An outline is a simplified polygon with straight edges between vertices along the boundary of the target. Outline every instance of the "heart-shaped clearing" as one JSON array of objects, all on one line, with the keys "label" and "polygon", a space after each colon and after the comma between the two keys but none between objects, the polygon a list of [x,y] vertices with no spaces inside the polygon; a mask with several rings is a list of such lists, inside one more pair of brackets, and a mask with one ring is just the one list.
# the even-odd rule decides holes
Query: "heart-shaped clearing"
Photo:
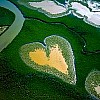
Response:
[{"label": "heart-shaped clearing", "polygon": [[74,62],[74,58],[72,50],[70,45],[68,41],[63,38],[59,36],[53,35],[54,36],[50,36],[45,39],[44,42],[47,45],[45,46],[42,44],[38,42],[31,43],[23,45],[21,48],[20,54],[23,61],[29,66],[30,66],[35,69],[39,71],[40,71],[44,72],[49,73],[58,77],[62,79],[68,83],[72,84],[76,84],[76,76]]},{"label": "heart-shaped clearing", "polygon": [[31,61],[33,61],[39,65],[43,65],[41,66],[46,65],[47,65],[51,67],[53,67],[65,74],[68,74],[68,69],[67,71],[68,66],[65,61],[65,59],[64,59],[61,51],[58,47],[58,45],[56,45],[50,48],[50,52],[49,57],[46,56],[46,52],[42,49],[37,49],[32,52],[29,52],[29,55],[31,59]]},{"label": "heart-shaped clearing", "polygon": [[98,100],[100,100],[100,71],[93,71],[91,72],[90,72],[86,79],[85,83],[85,87],[88,92],[89,93],[93,96]]}]

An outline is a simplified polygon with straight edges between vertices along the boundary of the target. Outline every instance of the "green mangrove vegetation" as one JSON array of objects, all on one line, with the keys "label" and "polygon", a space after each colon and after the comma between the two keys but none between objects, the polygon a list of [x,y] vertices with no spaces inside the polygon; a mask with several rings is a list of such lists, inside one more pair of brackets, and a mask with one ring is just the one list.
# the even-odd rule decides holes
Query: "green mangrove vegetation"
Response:
[{"label": "green mangrove vegetation", "polygon": [[[75,85],[76,83],[76,75],[74,61],[74,57],[73,52],[69,43],[69,42],[61,37],[55,35],[54,37],[54,35],[52,36],[46,37],[44,41],[44,42],[46,46],[45,46],[42,44],[38,42],[35,42],[23,45],[20,50],[20,55],[23,61],[29,66],[36,70],[48,73],[52,75],[54,75],[60,78],[64,81],[70,84],[71,84]],[[57,44],[62,51],[63,56],[65,59],[66,64],[68,65],[68,73],[68,75],[66,71],[66,74],[61,72],[64,70],[60,70],[60,71],[56,69],[56,66],[55,68],[51,66],[51,67],[46,64],[45,66],[46,61],[49,61],[45,58],[48,57],[49,57],[49,58],[51,61],[50,56],[51,58],[50,54],[53,52],[52,57],[57,59],[57,56],[60,57],[58,61],[59,61],[59,64],[61,64],[60,62],[61,60],[63,65],[62,67],[67,67],[67,66],[65,66],[64,65],[64,64],[61,58],[61,54],[60,54],[58,50],[57,52],[57,48],[55,49],[57,53],[58,52],[56,55],[54,53],[56,52],[54,51],[50,51],[50,48],[54,47],[52,46],[57,46]],[[30,59],[29,53],[33,51],[35,52],[35,50],[42,50],[37,53],[38,54],[39,52],[40,56],[42,56],[44,57],[42,58],[40,57],[40,60],[39,60],[39,58],[38,58],[37,62],[41,63],[43,65],[39,65],[35,63],[35,62]],[[45,57],[44,51],[45,51],[47,56]],[[42,60],[44,59],[45,62],[42,62],[41,59]],[[34,56],[32,53],[30,54]],[[56,60],[54,59],[55,61],[56,64]],[[54,64],[53,65],[54,67]],[[59,66],[60,68],[60,65]]]},{"label": "green mangrove vegetation", "polygon": [[2,7],[0,7],[1,14],[0,15],[0,36],[6,31],[13,22],[15,18],[15,15],[10,11]]},{"label": "green mangrove vegetation", "polygon": [[96,98],[100,99],[100,71],[93,70],[95,71],[90,72],[86,79],[85,83],[85,87],[88,92],[93,96]]},{"label": "green mangrove vegetation", "polygon": [[[33,1],[32,0],[25,0],[25,1],[24,0],[18,0],[18,2],[19,4],[23,5],[31,9],[34,10],[38,11],[38,12],[44,13],[45,15],[47,15],[48,17],[51,17],[51,18],[57,18],[57,17],[61,17],[67,15],[69,13],[68,10],[66,9],[66,7],[63,6],[56,1],[53,2],[53,1],[49,2],[49,0],[48,0],[48,2],[43,0],[33,0]],[[43,3],[45,3],[45,5],[47,4],[47,5],[50,5],[50,3],[53,9],[51,10],[50,9],[46,10],[47,9],[46,6],[43,5]],[[37,7],[36,6],[35,7],[31,5],[33,5],[32,2],[35,3],[35,5],[38,3]],[[55,13],[55,11],[54,10],[55,8],[54,8],[55,6],[57,7],[56,10],[58,13]],[[42,8],[41,5],[38,2],[42,3]],[[61,10],[61,12],[58,11]],[[47,7],[49,7],[47,6]],[[61,7],[59,8],[59,7]],[[57,10],[57,9],[59,9]],[[37,3],[36,2],[37,2]],[[63,9],[63,10],[62,10]]]},{"label": "green mangrove vegetation", "polygon": [[12,24],[15,18],[15,15],[10,11],[5,8],[1,7],[0,8],[0,12],[1,10],[0,17],[0,26],[8,26]]},{"label": "green mangrove vegetation", "polygon": [[[99,41],[100,33],[100,29],[92,26],[83,22],[83,20],[73,16],[73,15],[64,16],[59,18],[50,18],[43,14],[34,10],[28,8],[18,3],[17,0],[8,0],[11,1],[20,10],[25,18],[25,21],[23,25],[22,29],[13,41],[1,52],[0,53],[0,99],[4,100],[8,99],[9,100],[39,100],[39,99],[44,100],[67,100],[94,100],[94,98],[86,91],[85,86],[85,82],[86,78],[93,68],[94,69],[100,70],[100,52],[96,53],[95,51],[99,51],[100,49],[100,39]],[[64,38],[69,41],[71,45],[74,57],[75,57],[75,65],[76,71],[77,81],[75,86],[68,84],[60,79],[54,76],[46,74],[46,73],[39,72],[30,67],[24,63],[20,57],[19,50],[20,52],[20,47],[26,44],[36,42],[38,41],[44,45],[44,44],[43,40],[47,37],[52,35],[56,35]],[[93,51],[95,53],[91,53],[91,54],[87,52],[83,53],[82,50],[84,48],[84,44],[83,40],[85,39],[86,44],[85,51],[89,51],[89,52]],[[7,17],[11,18],[11,19],[7,20],[6,16],[3,18],[8,21],[12,20],[12,18],[8,16],[11,16],[10,11]],[[7,23],[3,23],[0,18],[0,23],[1,21],[3,25],[8,25],[9,23],[5,24]],[[1,14],[0,12],[0,16],[4,16]],[[8,11],[7,9],[6,12]]]},{"label": "green mangrove vegetation", "polygon": [[[73,52],[75,57],[75,62],[76,68],[77,80],[76,91],[72,90],[71,91],[75,92],[73,93],[68,95],[66,94],[67,92],[68,87],[65,85],[64,85],[65,83],[61,85],[67,91],[63,90],[65,92],[60,91],[60,97],[55,96],[57,97],[52,97],[54,95],[48,93],[47,95],[51,95],[52,98],[56,98],[57,99],[63,97],[62,98],[66,99],[67,98],[71,98],[74,100],[76,100],[80,98],[84,100],[85,99],[89,100],[90,97],[87,97],[87,94],[85,90],[84,85],[85,79],[87,75],[91,70],[95,66],[99,71],[99,55],[97,54],[88,56],[84,55],[81,53],[81,49],[82,49],[79,41],[80,39],[73,33],[69,31],[62,25],[57,24],[53,25],[50,25],[46,23],[44,23],[38,20],[26,20],[22,29],[20,33],[19,34],[8,47],[1,52],[1,59],[4,59],[8,61],[9,62],[8,65],[9,65],[8,68],[15,70],[20,74],[25,76],[28,75],[29,75],[29,79],[31,76],[30,75],[32,74],[33,76],[31,77],[35,77],[36,74],[37,73],[38,73],[37,76],[36,81],[40,83],[37,84],[33,82],[35,80],[33,78],[29,80],[33,80],[29,83],[33,86],[34,85],[32,92],[32,93],[35,91],[34,88],[42,83],[38,80],[38,76],[42,77],[43,75],[42,76],[43,72],[40,76],[38,71],[33,70],[33,68],[29,67],[25,64],[23,62],[20,57],[19,52],[20,47],[25,44],[34,42],[38,42],[36,41],[43,43],[44,38],[45,38],[48,36],[53,35],[55,34],[63,37],[68,40],[72,47]],[[31,87],[29,89],[29,85],[24,83],[24,84],[28,86],[28,91]],[[53,88],[55,92],[56,90],[57,92],[57,88]],[[52,84],[53,80],[51,77],[51,84]],[[55,81],[59,80],[56,77],[56,79],[54,78]],[[2,65],[6,66],[4,62],[1,63],[3,63]],[[77,97],[72,97],[73,94],[73,96],[77,95]],[[60,81],[58,81],[58,83],[63,83]],[[46,95],[45,91],[43,91],[43,95],[45,93]],[[42,90],[38,88],[40,92]],[[49,86],[53,86],[52,85],[48,84]],[[20,78],[17,80],[20,81]],[[21,88],[23,88],[22,86],[21,84]],[[58,86],[57,84],[58,88],[61,88]],[[11,92],[13,93],[15,90]],[[20,90],[18,91],[22,93]],[[29,92],[29,96],[31,95]],[[50,91],[53,89],[51,88],[52,89],[48,91]],[[24,97],[28,98],[27,96]],[[31,73],[35,73],[35,74],[33,74]],[[16,93],[15,93],[16,95],[18,94]],[[43,100],[45,98],[44,96]],[[18,63],[15,62],[17,61]],[[25,93],[26,95],[26,90]],[[91,58],[91,62],[90,60]],[[20,97],[19,95],[18,97]],[[15,56],[16,55],[18,56]],[[90,62],[92,63],[89,63]],[[44,76],[45,78],[45,75]],[[58,94],[59,96],[59,93]]]},{"label": "green mangrove vegetation", "polygon": [[15,19],[11,26],[8,28],[9,29],[5,31],[4,34],[3,33],[0,37],[0,52],[9,45],[18,34],[20,31],[23,25],[24,21],[25,20],[23,16],[19,10],[15,5],[8,1],[4,0],[5,1],[1,1],[0,6],[5,8],[9,10],[14,14],[15,14]]},{"label": "green mangrove vegetation", "polygon": [[[99,36],[100,36],[99,32],[100,32],[99,28],[96,28],[82,21],[84,20],[80,19],[77,19],[79,18],[72,16],[74,15],[68,15],[66,16],[68,17],[64,16],[60,18],[52,18],[52,19],[41,13],[34,10],[34,12],[31,8],[30,11],[31,12],[28,12],[28,8],[24,7],[25,6],[20,5],[19,9],[21,9],[24,15],[24,17],[26,17],[41,18],[39,17],[40,15],[42,20],[49,22],[60,22],[65,24],[74,31],[77,32],[77,35],[82,35],[80,36],[86,40],[87,47],[86,45],[86,50],[89,51],[93,51],[91,52],[96,51],[98,51],[100,48],[99,43],[100,45]],[[83,43],[82,44],[83,46]]]}]

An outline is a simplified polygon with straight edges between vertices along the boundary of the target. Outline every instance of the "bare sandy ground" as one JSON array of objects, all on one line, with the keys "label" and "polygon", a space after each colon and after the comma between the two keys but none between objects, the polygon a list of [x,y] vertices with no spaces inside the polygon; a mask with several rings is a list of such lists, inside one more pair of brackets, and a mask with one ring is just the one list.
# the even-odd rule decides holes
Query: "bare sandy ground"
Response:
[{"label": "bare sandy ground", "polygon": [[3,26],[1,27],[0,28],[0,34],[6,30],[8,26]]},{"label": "bare sandy ground", "polygon": [[[87,23],[92,25],[96,27],[100,27],[100,2],[98,2],[92,1],[94,2],[89,1],[87,2],[88,6],[88,7],[78,2],[71,2],[69,7],[68,5],[69,5],[67,1],[66,5],[65,3],[66,7],[61,6],[56,4],[55,2],[48,0],[43,0],[45,1],[37,2],[29,2],[29,5],[34,7],[42,9],[42,10],[47,12],[51,14],[61,14],[65,12],[69,9],[71,9],[71,10],[73,14],[74,15],[78,17],[79,18],[83,18],[83,20]],[[91,12],[90,10],[91,8]],[[66,15],[68,15],[67,13]],[[69,11],[70,13],[70,10]]]},{"label": "bare sandy ground", "polygon": [[95,90],[100,97],[100,86],[99,85],[96,87],[94,87]]},{"label": "bare sandy ground", "polygon": [[100,11],[100,1],[95,2],[97,1],[88,0],[87,2],[90,9],[91,7],[92,11]]},{"label": "bare sandy ground", "polygon": [[[74,10],[76,10],[76,12],[80,14],[84,17],[84,15],[89,16],[90,16],[90,10],[85,6],[80,3],[76,2],[72,2],[71,5],[73,7],[70,7]],[[78,15],[77,16],[78,18]]]},{"label": "bare sandy ground", "polygon": [[32,62],[33,60],[36,64],[41,65],[48,65],[48,66],[56,68],[57,70],[65,74],[68,74],[68,66],[65,61],[64,56],[63,58],[62,52],[58,46],[59,45],[56,45],[50,48],[50,53],[48,58],[44,49],[37,49],[32,52],[29,52],[29,56],[31,59]]},{"label": "bare sandy ground", "polygon": [[37,8],[41,8],[41,9],[46,11],[47,12],[51,13],[52,14],[59,14],[65,12],[66,12],[66,8],[65,8],[62,6],[58,5],[54,2],[49,0],[43,0],[45,1],[37,2],[29,2],[30,6],[36,7]]},{"label": "bare sandy ground", "polygon": [[[76,2],[72,2],[71,5],[73,7],[70,7],[74,10],[76,10],[76,12],[72,13],[79,18],[81,17],[77,14],[79,14],[83,17],[81,18],[84,18],[85,22],[90,23],[90,24],[95,26],[96,25],[100,26],[100,12],[91,12],[90,9],[80,3]],[[91,5],[90,4],[90,6],[91,6]],[[99,10],[98,9],[98,11],[99,11]]]}]

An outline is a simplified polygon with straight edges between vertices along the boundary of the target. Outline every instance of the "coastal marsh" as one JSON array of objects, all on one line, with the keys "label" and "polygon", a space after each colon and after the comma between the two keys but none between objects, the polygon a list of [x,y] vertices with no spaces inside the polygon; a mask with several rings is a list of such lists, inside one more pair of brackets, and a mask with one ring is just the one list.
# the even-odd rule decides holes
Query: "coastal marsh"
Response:
[{"label": "coastal marsh", "polygon": [[[99,41],[99,36],[100,31],[99,28],[96,28],[90,25],[85,23],[82,19],[78,19],[78,18],[72,15],[64,16],[63,17],[54,19],[47,16],[41,13],[36,11],[28,8],[19,4],[16,0],[9,0],[14,4],[15,4],[22,13],[25,19],[25,22],[22,29],[16,37],[0,54],[0,77],[1,75],[0,81],[1,79],[0,86],[0,98],[6,100],[6,99],[10,100],[14,99],[19,100],[23,100],[36,99],[36,100],[40,99],[44,100],[48,100],[52,99],[57,100],[68,100],[93,100],[92,96],[88,93],[87,92],[85,88],[85,82],[86,78],[93,68],[94,69],[100,70],[100,54],[98,53],[96,54],[95,52],[90,54],[90,56],[88,53],[84,54],[83,55],[82,48],[84,46],[82,38],[80,36],[84,37],[85,38],[87,42],[87,47],[86,45],[87,50],[92,51],[98,50],[98,52],[100,48]],[[64,38],[69,41],[71,45],[75,59],[75,66],[76,70],[77,82],[75,86],[66,83],[61,80],[57,77],[39,72],[28,66],[24,63],[20,57],[19,52],[21,46],[30,43],[37,42],[44,44],[43,40],[47,37],[52,35],[56,35]],[[95,90],[97,90],[98,86],[97,87],[96,85]],[[58,24],[54,24],[57,23],[58,21]],[[9,14],[8,17],[10,16]],[[7,23],[6,19],[5,20]],[[0,21],[3,23],[1,20]]]}]

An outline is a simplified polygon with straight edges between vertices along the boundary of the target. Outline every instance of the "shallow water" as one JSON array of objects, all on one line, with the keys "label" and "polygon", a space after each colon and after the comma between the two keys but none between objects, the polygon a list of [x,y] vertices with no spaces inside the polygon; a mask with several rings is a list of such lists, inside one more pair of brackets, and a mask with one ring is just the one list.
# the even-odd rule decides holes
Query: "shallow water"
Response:
[{"label": "shallow water", "polygon": [[3,33],[4,34],[0,36],[0,52],[9,45],[18,34],[22,28],[24,21],[25,20],[23,16],[19,10],[15,5],[10,2],[6,0],[2,0],[1,2],[0,0],[0,6],[5,8],[9,10],[15,14],[15,19],[13,23],[8,29],[7,31]]}]

